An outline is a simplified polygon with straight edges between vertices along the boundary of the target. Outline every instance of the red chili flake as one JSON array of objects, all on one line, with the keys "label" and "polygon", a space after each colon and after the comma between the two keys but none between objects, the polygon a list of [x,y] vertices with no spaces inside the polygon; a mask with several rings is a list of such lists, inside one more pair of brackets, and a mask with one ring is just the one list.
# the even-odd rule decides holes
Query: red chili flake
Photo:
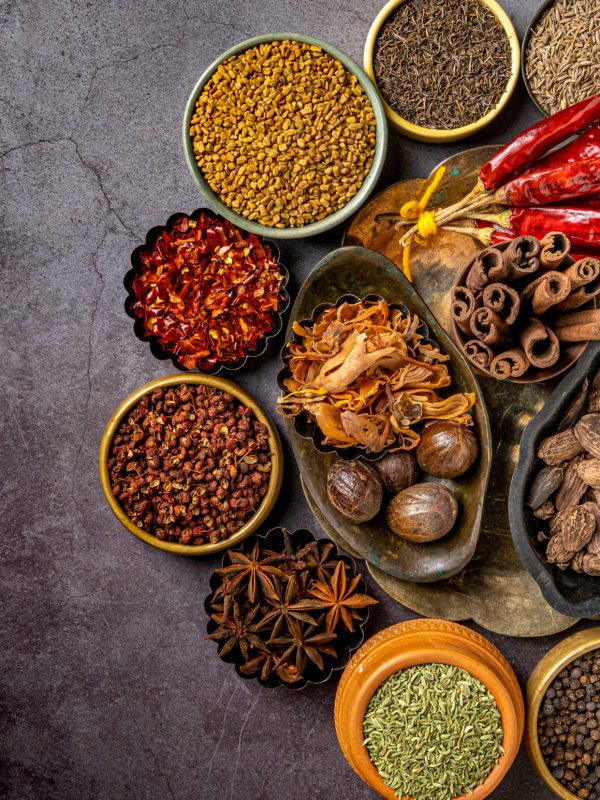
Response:
[{"label": "red chili flake", "polygon": [[261,340],[276,327],[278,313],[282,306],[284,276],[272,251],[257,235],[245,233],[227,221],[201,213],[198,219],[182,216],[171,230],[160,233],[152,248],[140,254],[140,267],[133,281],[134,302],[131,310],[143,323],[146,335],[155,337],[163,349],[174,354],[179,365],[187,369],[209,370],[218,364],[233,364],[256,350]]}]

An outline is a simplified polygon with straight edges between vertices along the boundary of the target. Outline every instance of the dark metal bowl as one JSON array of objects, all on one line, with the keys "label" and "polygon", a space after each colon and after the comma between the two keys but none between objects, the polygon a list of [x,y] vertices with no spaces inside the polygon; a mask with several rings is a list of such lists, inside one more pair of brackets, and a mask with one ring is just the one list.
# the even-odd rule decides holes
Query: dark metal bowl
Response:
[{"label": "dark metal bowl", "polygon": [[[239,670],[243,662],[242,655],[237,646],[221,658],[224,662],[233,664],[238,676],[246,680],[256,680],[268,689],[281,685],[296,690],[303,689],[306,685],[323,683],[330,679],[334,672],[344,669],[353,654],[364,641],[364,627],[369,617],[369,607],[361,610],[361,619],[355,621],[355,630],[351,632],[344,629],[337,629],[335,643],[338,654],[337,659],[323,653],[324,670],[320,670],[313,662],[309,661],[301,680],[292,684],[285,683],[273,672],[265,682],[257,675],[246,675]],[[264,548],[279,551],[285,549],[284,528],[276,527],[263,534],[257,534],[245,540],[239,550],[249,554],[258,539]],[[212,618],[210,605],[215,591],[221,585],[222,577],[213,571],[209,583],[211,592],[205,600],[204,606],[208,619],[207,633],[212,633],[218,626]],[[347,569],[347,575],[350,580],[357,574],[356,563],[351,557],[341,552],[331,540],[323,537],[317,541],[334,545],[335,559],[345,562]],[[313,533],[305,528],[287,533],[297,549],[318,539]],[[362,578],[357,588],[358,592],[365,593],[367,588]],[[226,566],[229,562],[226,554],[222,561],[222,566]]]},{"label": "dark metal bowl", "polygon": [[523,82],[531,100],[543,116],[549,116],[549,113],[540,105],[530,87],[526,72],[526,53],[533,30],[543,14],[556,0],[544,0],[534,14],[528,27],[522,42],[521,49],[521,71]]},{"label": "dark metal bowl", "polygon": [[570,569],[563,571],[545,562],[542,547],[536,540],[536,531],[539,527],[531,509],[525,503],[534,473],[540,462],[536,455],[538,447],[543,438],[554,433],[573,396],[580,388],[584,378],[600,368],[600,343],[591,343],[575,367],[554,391],[542,409],[526,427],[521,440],[519,460],[512,479],[509,496],[509,518],[512,538],[521,559],[531,575],[537,582],[547,602],[560,613],[576,617],[594,617],[600,614],[600,578],[577,573]]},{"label": "dark metal bowl", "polygon": [[163,348],[156,337],[145,333],[142,320],[133,313],[132,307],[136,300],[133,290],[133,279],[141,267],[140,254],[153,247],[159,235],[166,231],[171,231],[174,226],[183,216],[197,220],[202,213],[206,214],[219,221],[226,222],[224,218],[211,210],[203,207],[190,214],[179,212],[172,215],[164,226],[157,226],[147,231],[145,244],[139,246],[132,252],[131,259],[132,267],[124,276],[124,285],[127,291],[127,297],[125,303],[125,311],[134,321],[134,333],[140,341],[148,342],[153,355],[160,360],[170,360],[177,369],[184,372],[197,371],[214,376],[222,371],[234,372],[242,369],[247,364],[248,360],[262,356],[266,351],[271,340],[278,336],[283,326],[283,318],[290,306],[290,297],[286,288],[289,281],[289,273],[286,267],[280,263],[280,250],[278,245],[271,240],[263,239],[263,243],[270,247],[284,277],[281,289],[282,304],[277,316],[277,324],[269,334],[259,341],[258,347],[252,352],[234,362],[216,364],[211,370],[188,370],[180,364],[177,355]]}]

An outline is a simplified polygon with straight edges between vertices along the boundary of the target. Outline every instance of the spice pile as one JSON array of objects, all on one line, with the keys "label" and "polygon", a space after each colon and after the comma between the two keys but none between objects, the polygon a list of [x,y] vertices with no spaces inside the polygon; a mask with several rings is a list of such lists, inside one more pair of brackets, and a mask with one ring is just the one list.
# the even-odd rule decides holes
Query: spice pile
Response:
[{"label": "spice pile", "polygon": [[384,681],[371,700],[364,719],[365,744],[372,760],[387,785],[396,790],[398,798],[409,796],[415,800],[448,800],[465,795],[482,784],[503,753],[503,732],[500,713],[493,697],[486,687],[469,673],[455,666],[440,664],[426,664],[404,669]]},{"label": "spice pile", "polygon": [[470,410],[477,400],[474,394],[455,393],[444,398],[439,392],[450,385],[452,380],[445,362],[449,358],[419,332],[420,320],[416,315],[391,307],[385,300],[366,300],[358,302],[344,302],[321,313],[311,325],[292,324],[295,339],[288,343],[286,360],[290,375],[282,381],[288,393],[279,398],[277,410],[288,418],[304,413],[315,422],[324,438],[322,442],[340,448],[357,446],[375,454],[384,450],[412,449],[418,445],[421,436],[414,428],[426,420],[453,419],[465,425],[472,425]]},{"label": "spice pile", "polygon": [[221,64],[198,98],[190,130],[197,162],[208,184],[226,205],[249,220],[277,228],[298,227],[317,221],[344,207],[359,190],[372,165],[375,149],[375,118],[371,104],[356,77],[318,46],[292,41],[274,41],[248,49]]},{"label": "spice pile", "polygon": [[561,345],[600,339],[600,312],[595,309],[576,311],[600,293],[600,260],[588,256],[565,267],[570,241],[563,234],[549,233],[540,241],[531,236],[521,236],[497,249],[493,247],[486,248],[476,256],[466,276],[465,285],[457,285],[452,292],[451,316],[461,335],[460,340],[467,358],[481,370],[498,379],[520,378],[531,369],[546,370],[557,364],[561,355]]},{"label": "spice pile", "polygon": [[366,608],[378,602],[360,591],[362,575],[354,575],[343,559],[337,558],[334,545],[326,541],[318,541],[305,531],[298,531],[290,536],[284,528],[270,532],[267,542],[256,540],[252,548],[248,545],[241,551],[228,551],[229,565],[215,571],[222,580],[207,601],[210,617],[208,638],[219,642],[219,656],[234,659],[243,675],[258,677],[271,685],[277,679],[285,684],[296,684],[305,679],[317,679],[349,654],[349,646],[345,632],[352,633],[366,618]]},{"label": "spice pile", "polygon": [[410,123],[432,129],[456,129],[479,120],[497,106],[511,77],[511,49],[505,30],[493,13],[478,0],[406,0],[393,12],[382,26],[376,40],[373,59],[376,82],[385,100],[394,111]]},{"label": "spice pile", "polygon": [[122,422],[114,437],[108,463],[112,491],[129,518],[140,528],[161,540],[188,545],[214,543],[233,535],[253,515],[267,492],[271,471],[270,451],[267,427],[255,418],[252,409],[242,404],[231,395],[205,386],[190,386],[183,384],[169,389],[157,389],[143,397]]},{"label": "spice pile", "polygon": [[538,541],[544,545],[547,561],[562,570],[569,568],[593,576],[600,576],[600,371],[591,382],[587,378],[573,399],[557,427],[557,432],[543,440],[538,450],[538,456],[545,465],[539,467],[532,482],[527,503],[538,519],[547,521],[548,527],[537,535]]},{"label": "spice pile", "polygon": [[600,5],[597,0],[554,0],[533,28],[525,55],[525,72],[532,93],[541,107],[550,114],[560,110],[600,92]]},{"label": "spice pile", "polygon": [[538,720],[538,737],[543,757],[553,776],[575,796],[584,800],[598,800],[600,796],[600,650],[595,650],[578,658],[560,672],[546,692],[540,708]]},{"label": "spice pile", "polygon": [[134,301],[131,305],[132,313],[142,321],[144,334],[155,339],[164,350],[175,355],[178,364],[183,368],[209,371],[220,365],[233,365],[257,350],[267,335],[278,327],[278,315],[287,297],[284,290],[285,277],[271,248],[262,242],[260,237],[242,231],[227,221],[203,212],[195,217],[182,216],[171,228],[160,233],[151,248],[141,250],[132,285]]}]

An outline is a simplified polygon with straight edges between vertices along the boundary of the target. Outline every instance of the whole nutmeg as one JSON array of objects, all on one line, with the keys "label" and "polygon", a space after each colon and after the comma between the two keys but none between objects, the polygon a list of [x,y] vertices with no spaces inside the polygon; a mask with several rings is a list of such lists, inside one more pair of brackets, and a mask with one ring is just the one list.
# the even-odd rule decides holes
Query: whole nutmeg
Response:
[{"label": "whole nutmeg", "polygon": [[343,515],[354,522],[359,523],[365,522],[373,518],[380,510],[383,493],[382,483],[378,473],[373,467],[359,460],[347,462],[339,459],[330,467],[327,477],[327,492],[329,500],[335,509]]},{"label": "whole nutmeg", "polygon": [[420,442],[416,450],[417,462],[424,472],[435,477],[444,478],[454,478],[460,476],[468,470],[476,459],[478,452],[478,441],[474,434],[465,426],[459,423],[451,421],[439,421],[426,428],[422,434]]},{"label": "whole nutmeg", "polygon": [[447,534],[453,528],[458,512],[458,503],[453,493],[444,486],[432,483],[418,483],[400,492],[391,500],[386,512],[386,518],[389,528],[400,537],[410,541],[419,543],[433,541]]},{"label": "whole nutmeg", "polygon": [[374,464],[387,490],[393,493],[399,492],[417,482],[420,476],[421,472],[417,463],[414,453],[410,451],[403,451],[396,453],[388,454]]}]

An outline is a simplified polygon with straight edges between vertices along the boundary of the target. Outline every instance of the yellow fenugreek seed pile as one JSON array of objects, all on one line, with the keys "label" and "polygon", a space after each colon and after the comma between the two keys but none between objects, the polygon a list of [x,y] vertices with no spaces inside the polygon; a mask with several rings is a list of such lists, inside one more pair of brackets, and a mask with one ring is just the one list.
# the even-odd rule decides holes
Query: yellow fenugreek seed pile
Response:
[{"label": "yellow fenugreek seed pile", "polygon": [[376,124],[372,106],[356,77],[347,71],[342,64],[318,47],[294,41],[274,41],[250,49],[225,61],[216,71],[198,98],[190,129],[196,160],[208,184],[227,206],[246,218],[273,227],[299,227],[322,219],[345,206],[358,191],[372,166],[376,139]]}]

